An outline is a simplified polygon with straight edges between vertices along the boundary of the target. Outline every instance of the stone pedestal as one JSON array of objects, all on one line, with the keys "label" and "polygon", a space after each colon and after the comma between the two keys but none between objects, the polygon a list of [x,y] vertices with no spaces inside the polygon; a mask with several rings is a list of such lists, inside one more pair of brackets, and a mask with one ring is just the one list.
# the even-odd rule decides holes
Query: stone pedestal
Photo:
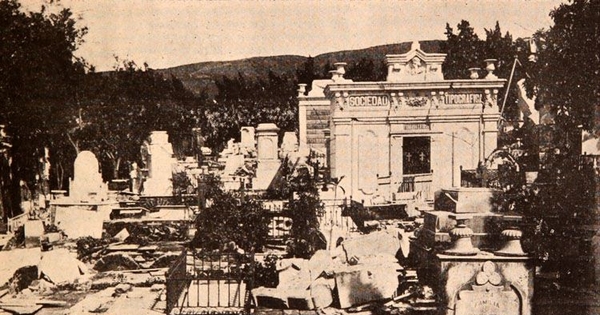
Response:
[{"label": "stone pedestal", "polygon": [[278,133],[279,129],[274,123],[265,123],[263,124],[259,124],[256,130],[258,151],[257,149],[258,163],[256,173],[256,177],[253,181],[253,189],[258,190],[266,190],[270,185],[279,168],[281,163],[278,157]]},{"label": "stone pedestal", "polygon": [[437,272],[438,286],[437,291],[440,310],[439,314],[453,315],[498,314],[512,314],[527,315],[531,314],[531,303],[533,295],[534,269],[531,257],[514,257],[500,256],[483,252],[475,256],[467,256],[437,255]]}]

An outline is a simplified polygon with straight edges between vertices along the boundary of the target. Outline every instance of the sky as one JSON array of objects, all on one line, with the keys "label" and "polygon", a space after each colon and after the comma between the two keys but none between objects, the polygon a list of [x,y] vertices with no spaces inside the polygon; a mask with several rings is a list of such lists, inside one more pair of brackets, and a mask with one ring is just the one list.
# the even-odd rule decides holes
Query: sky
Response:
[{"label": "sky", "polygon": [[[133,60],[139,65],[145,62],[152,68],[158,69],[206,61],[225,61],[257,56],[288,55],[314,56],[328,52],[366,48],[372,46],[418,40],[445,39],[445,26],[448,22],[453,28],[463,19],[469,21],[481,38],[485,38],[485,28],[491,29],[498,20],[503,32],[509,31],[514,38],[531,36],[535,31],[553,25],[549,12],[560,4],[561,0],[389,0],[357,0],[353,1],[315,0],[286,1],[280,0],[250,0],[246,1],[216,0],[60,0],[58,5],[70,8],[78,20],[77,25],[88,27],[88,33],[76,54],[95,66],[98,71],[111,70],[115,65],[115,58]],[[21,0],[24,9],[36,11],[48,0]]]}]

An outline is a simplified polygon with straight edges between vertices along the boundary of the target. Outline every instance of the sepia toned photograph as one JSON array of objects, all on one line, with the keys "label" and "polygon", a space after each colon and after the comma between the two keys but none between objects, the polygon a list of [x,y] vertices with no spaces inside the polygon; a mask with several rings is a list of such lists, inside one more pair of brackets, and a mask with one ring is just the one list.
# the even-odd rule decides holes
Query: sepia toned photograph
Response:
[{"label": "sepia toned photograph", "polygon": [[323,315],[600,315],[600,0],[303,0],[0,0],[0,314],[68,315],[72,314]]}]

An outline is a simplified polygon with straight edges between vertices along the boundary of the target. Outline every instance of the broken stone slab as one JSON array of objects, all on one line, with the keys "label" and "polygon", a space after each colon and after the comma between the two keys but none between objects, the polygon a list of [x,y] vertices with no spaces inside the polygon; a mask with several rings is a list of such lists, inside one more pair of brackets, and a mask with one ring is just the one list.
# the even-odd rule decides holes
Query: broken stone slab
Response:
[{"label": "broken stone slab", "polygon": [[122,283],[118,285],[117,285],[114,290],[115,293],[120,294],[128,292],[132,290],[132,285],[128,283]]},{"label": "broken stone slab", "polygon": [[140,265],[130,256],[126,254],[108,254],[96,262],[94,269],[98,271],[111,271],[126,270],[139,269]]},{"label": "broken stone slab", "polygon": [[118,233],[114,236],[114,238],[122,242],[124,242],[130,235],[127,229],[125,228]]},{"label": "broken stone slab", "polygon": [[7,306],[19,306],[40,305],[45,306],[62,307],[67,305],[68,303],[64,301],[45,299],[31,299],[29,298],[25,299],[15,298],[10,299],[3,299],[0,303],[0,308]]},{"label": "broken stone slab", "polygon": [[110,306],[114,303],[114,288],[110,287],[112,288],[107,288],[98,292],[86,295],[86,297],[70,308],[68,311],[69,314],[77,314],[100,313],[104,313],[109,310]]},{"label": "broken stone slab", "polygon": [[399,284],[397,276],[398,275],[397,268],[400,266],[396,263],[384,263],[380,264],[350,266],[335,270],[335,279],[336,287],[338,292],[340,307],[345,308],[362,304],[373,301],[392,298]]},{"label": "broken stone slab", "polygon": [[341,245],[346,253],[346,258],[348,262],[353,257],[358,257],[382,254],[389,254],[395,257],[400,247],[400,243],[396,234],[386,231],[378,231],[375,232],[345,240]]},{"label": "broken stone slab", "polygon": [[169,267],[173,265],[178,258],[179,260],[180,254],[178,253],[166,253],[158,258],[151,264],[150,268],[164,268]]},{"label": "broken stone slab", "polygon": [[260,309],[288,309],[287,298],[281,297],[281,291],[275,288],[259,287],[251,290],[255,305]]},{"label": "broken stone slab", "polygon": [[146,245],[148,246],[143,246],[138,248],[137,250],[143,252],[153,252],[157,250],[158,250],[159,247],[156,245]]},{"label": "broken stone slab", "polygon": [[278,287],[284,288],[293,285],[298,286],[302,286],[306,289],[310,285],[311,279],[309,269],[305,266],[307,266],[308,260],[302,259],[284,259],[279,261],[277,267],[279,284]]},{"label": "broken stone slab", "polygon": [[27,305],[25,306],[0,306],[3,310],[16,314],[23,315],[34,314],[44,307],[41,305]]},{"label": "broken stone slab", "polygon": [[414,235],[414,231],[407,231],[404,229],[398,229],[398,237],[400,241],[400,247],[402,255],[404,258],[408,258],[408,257],[410,253],[410,239],[415,236]]},{"label": "broken stone slab", "polygon": [[52,244],[59,242],[62,240],[62,234],[59,232],[54,232],[52,233],[46,233],[44,236],[49,243]]},{"label": "broken stone slab", "polygon": [[161,291],[165,289],[165,285],[164,284],[160,284],[156,283],[158,284],[154,284],[150,287],[150,291],[153,292],[157,292]]},{"label": "broken stone slab", "polygon": [[104,205],[97,205],[98,211],[87,209],[91,207],[90,205],[78,206],[65,205],[63,206],[57,206],[55,213],[55,223],[57,227],[64,231],[69,239],[76,239],[82,237],[90,236],[97,239],[101,239],[103,230],[103,221],[109,219],[102,209]]},{"label": "broken stone slab", "polygon": [[113,244],[109,246],[108,246],[106,250],[110,252],[123,251],[136,251],[141,246],[137,244]]},{"label": "broken stone slab", "polygon": [[333,278],[329,279],[321,277],[317,279],[311,284],[310,289],[310,293],[313,304],[316,309],[320,309],[325,308],[333,304],[334,299],[333,294],[333,290],[335,287],[335,281]]},{"label": "broken stone slab", "polygon": [[325,250],[317,250],[308,262],[308,268],[310,273],[310,277],[311,281],[314,281],[324,273],[331,274],[333,269],[333,261],[330,252]]},{"label": "broken stone slab", "polygon": [[63,248],[45,252],[44,252],[38,266],[38,276],[40,277],[44,276],[49,281],[57,285],[68,283],[73,283],[88,271],[86,266],[80,261],[75,258],[76,257],[74,253],[70,253],[67,249]]},{"label": "broken stone slab", "polygon": [[301,286],[296,288],[287,288],[283,293],[287,298],[287,304],[290,309],[309,310],[315,309],[315,305],[313,304],[313,300],[310,293],[310,289],[303,289]]}]

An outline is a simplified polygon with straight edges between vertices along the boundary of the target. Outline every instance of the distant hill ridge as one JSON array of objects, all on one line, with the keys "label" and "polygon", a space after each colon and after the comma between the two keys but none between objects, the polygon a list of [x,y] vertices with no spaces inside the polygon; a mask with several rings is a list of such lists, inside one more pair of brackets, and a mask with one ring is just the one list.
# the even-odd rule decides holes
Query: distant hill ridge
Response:
[{"label": "distant hill ridge", "polygon": [[[247,80],[256,81],[267,77],[269,70],[279,76],[285,76],[291,79],[295,77],[297,69],[302,69],[304,63],[308,57],[296,55],[278,55],[280,56],[254,57],[230,61],[223,61],[203,62],[156,70],[166,75],[172,75],[182,81],[185,86],[197,95],[206,90],[211,96],[217,92],[215,82],[224,76],[232,78],[241,73]],[[338,62],[347,62],[350,66],[364,58],[371,59],[376,63],[384,60],[386,54],[402,54],[409,51],[412,41],[394,44],[380,45],[362,49],[340,51],[321,54],[313,57],[315,68],[318,72],[328,64]],[[442,52],[442,44],[446,41],[440,40],[420,41],[421,50],[432,53]]]}]

